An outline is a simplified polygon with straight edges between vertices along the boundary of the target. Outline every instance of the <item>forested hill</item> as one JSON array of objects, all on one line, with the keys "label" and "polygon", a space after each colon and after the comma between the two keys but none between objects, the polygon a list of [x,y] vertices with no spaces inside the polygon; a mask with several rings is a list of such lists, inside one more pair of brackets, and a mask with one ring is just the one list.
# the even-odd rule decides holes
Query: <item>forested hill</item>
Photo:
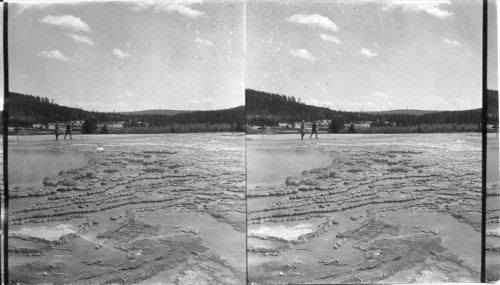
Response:
[{"label": "forested hill", "polygon": [[84,119],[88,116],[89,112],[76,108],[62,106],[50,101],[47,97],[43,97],[28,95],[12,92],[9,95],[8,107],[9,115],[9,127],[13,124],[17,126],[26,126],[26,124],[39,123],[52,123],[58,121],[68,121]]},{"label": "forested hill", "polygon": [[407,126],[422,124],[479,124],[481,121],[481,108],[476,109],[459,111],[444,111],[431,113],[427,113],[422,115],[402,114],[384,114],[364,112],[349,112],[331,109],[304,104],[300,99],[292,96],[288,96],[247,89],[245,95],[247,124],[254,125],[267,125],[271,126],[276,125],[280,122],[287,123],[298,122],[303,120],[307,121],[329,119],[339,119],[345,123],[361,121],[384,122],[384,121],[395,123],[399,126]]},{"label": "forested hill", "polygon": [[296,122],[302,120],[310,121],[314,119],[330,119],[338,113],[326,108],[319,107],[303,104],[299,99],[292,96],[288,96],[257,91],[250,89],[246,89],[245,96],[245,103],[247,120],[247,124],[249,120],[255,125],[272,125],[278,122]]},{"label": "forested hill", "polygon": [[9,96],[8,106],[9,118],[9,126],[30,127],[34,124],[40,124],[53,123],[57,121],[61,122],[83,120],[89,119],[98,124],[102,124],[121,121],[133,124],[137,122],[148,123],[150,127],[159,126],[167,126],[173,124],[227,124],[244,126],[245,118],[245,107],[241,106],[229,109],[206,111],[196,111],[172,115],[156,114],[126,114],[110,112],[100,112],[90,111],[59,105],[55,103],[47,98],[11,92]]},{"label": "forested hill", "polygon": [[[423,115],[429,113],[435,113],[438,111],[434,110],[427,110],[409,109],[394,109],[396,110],[378,111],[368,111],[368,113],[375,114],[402,114],[407,115],[405,114],[414,115]],[[440,111],[438,112],[442,112],[444,111]]]},{"label": "forested hill", "polygon": [[496,90],[487,90],[487,104],[488,108],[487,112],[488,116],[488,123],[493,124],[498,124],[498,91]]},{"label": "forested hill", "polygon": [[120,113],[129,115],[134,114],[138,115],[145,114],[158,115],[156,114],[167,115],[174,115],[182,113],[195,112],[196,110],[191,111],[187,110],[174,110],[156,109],[157,110],[152,109],[150,110],[145,110],[137,111],[129,112],[131,111],[125,112],[120,112]]}]

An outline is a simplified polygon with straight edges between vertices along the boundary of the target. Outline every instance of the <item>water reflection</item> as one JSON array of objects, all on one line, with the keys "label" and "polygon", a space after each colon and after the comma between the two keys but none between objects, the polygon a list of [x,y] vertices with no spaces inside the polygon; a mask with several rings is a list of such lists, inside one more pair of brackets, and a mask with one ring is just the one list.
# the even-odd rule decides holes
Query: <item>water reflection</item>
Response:
[{"label": "water reflection", "polygon": [[247,183],[250,184],[272,182],[285,182],[286,177],[300,175],[303,170],[309,170],[315,168],[325,167],[331,164],[333,158],[333,154],[318,151],[288,150],[282,150],[259,148],[251,148],[247,148]]},{"label": "water reflection", "polygon": [[42,182],[45,177],[51,177],[55,176],[61,171],[85,166],[89,160],[89,156],[83,153],[72,151],[42,150],[38,149],[9,149],[8,154],[9,184],[12,185],[22,183]]}]

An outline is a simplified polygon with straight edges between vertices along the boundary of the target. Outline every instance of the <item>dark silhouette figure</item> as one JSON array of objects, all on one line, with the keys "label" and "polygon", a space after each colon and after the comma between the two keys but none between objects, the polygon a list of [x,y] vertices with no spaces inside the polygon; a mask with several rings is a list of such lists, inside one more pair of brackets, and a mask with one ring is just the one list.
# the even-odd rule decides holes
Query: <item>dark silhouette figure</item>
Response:
[{"label": "dark silhouette figure", "polygon": [[316,125],[316,121],[314,121],[312,127],[312,131],[310,137],[311,140],[313,134],[317,135],[316,136],[316,139],[318,139],[317,134]]},{"label": "dark silhouette figure", "polygon": [[59,130],[59,124],[57,120],[55,127],[55,136],[57,141],[59,136],[60,135]]},{"label": "dark silhouette figure", "polygon": [[64,138],[65,140],[66,138],[66,137],[69,133],[70,137],[71,140],[72,138],[70,125],[69,121],[66,126],[66,132]]},{"label": "dark silhouette figure", "polygon": [[303,120],[300,127],[301,137],[302,140],[305,134],[305,124],[304,120]]}]

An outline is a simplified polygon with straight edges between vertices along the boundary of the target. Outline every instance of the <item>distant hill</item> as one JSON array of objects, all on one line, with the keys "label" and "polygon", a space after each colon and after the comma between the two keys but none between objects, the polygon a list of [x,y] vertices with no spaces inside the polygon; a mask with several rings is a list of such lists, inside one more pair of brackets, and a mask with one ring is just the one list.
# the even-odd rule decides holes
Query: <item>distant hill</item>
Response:
[{"label": "distant hill", "polygon": [[288,96],[263,92],[250,89],[247,89],[245,93],[246,111],[247,124],[256,125],[277,125],[278,122],[286,122],[290,123],[302,120],[308,120],[329,119],[336,115],[334,111],[327,108],[313,106],[304,104],[298,99],[292,96]]},{"label": "distant hill", "polygon": [[428,110],[408,109],[395,109],[397,110],[379,111],[367,111],[367,113],[374,114],[396,114],[407,115],[405,114],[412,115],[422,115],[430,113],[444,112],[445,111]]},{"label": "distant hill", "polygon": [[380,126],[387,125],[387,122],[394,123],[398,126],[415,126],[421,124],[479,124],[481,121],[481,108],[476,109],[456,111],[429,111],[409,109],[407,114],[407,109],[382,112],[350,112],[337,110],[309,105],[302,103],[300,99],[295,97],[247,89],[245,93],[246,107],[246,116],[247,124],[252,126],[259,125],[275,126],[282,122],[287,123],[299,122],[303,120],[308,121],[316,120],[333,119],[346,123],[365,121],[371,121],[373,126]]},{"label": "distant hill", "polygon": [[165,127],[175,125],[216,124],[221,124],[230,125],[231,130],[242,130],[245,122],[245,107],[241,106],[228,109],[204,111],[178,112],[174,114],[158,114],[157,110],[153,113],[142,113],[138,112],[126,113],[102,112],[88,111],[76,108],[58,105],[47,98],[19,93],[11,92],[8,99],[9,126],[22,127],[30,127],[34,124],[40,124],[53,123],[57,121],[62,122],[84,120],[90,120],[94,124],[104,124],[112,122],[125,122],[126,126],[135,127],[148,125],[150,127]]},{"label": "distant hill", "polygon": [[191,111],[185,110],[172,110],[164,109],[156,110],[152,109],[154,110],[145,110],[130,112],[120,112],[118,113],[125,114],[134,114],[139,115],[143,114],[148,115],[159,115],[157,114],[164,115],[174,115],[182,113],[196,112],[196,110]]}]

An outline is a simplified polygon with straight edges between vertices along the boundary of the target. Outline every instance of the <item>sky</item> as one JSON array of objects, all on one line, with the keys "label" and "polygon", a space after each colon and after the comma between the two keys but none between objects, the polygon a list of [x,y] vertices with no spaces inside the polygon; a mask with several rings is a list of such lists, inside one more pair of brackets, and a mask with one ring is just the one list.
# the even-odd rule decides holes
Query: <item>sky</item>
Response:
[{"label": "sky", "polygon": [[50,98],[61,105],[99,111],[128,111],[152,109],[201,110],[223,109],[244,105],[245,72],[244,39],[244,2],[229,1],[222,3],[209,2],[197,3],[162,2],[158,3],[138,2],[120,3],[116,2],[78,3],[9,3],[9,41],[10,91]]},{"label": "sky", "polygon": [[488,0],[488,36],[487,40],[488,44],[487,51],[488,55],[487,68],[487,88],[489,89],[498,90],[498,37],[497,33],[498,29],[497,16],[497,11],[498,7],[496,4],[496,0]]},{"label": "sky", "polygon": [[329,107],[336,110],[357,111],[372,111],[402,109],[447,110],[462,110],[482,107],[482,1],[461,1],[430,0],[424,1],[326,1],[306,2],[300,1],[248,2],[246,6],[246,43],[246,88],[298,97],[307,104]]}]

